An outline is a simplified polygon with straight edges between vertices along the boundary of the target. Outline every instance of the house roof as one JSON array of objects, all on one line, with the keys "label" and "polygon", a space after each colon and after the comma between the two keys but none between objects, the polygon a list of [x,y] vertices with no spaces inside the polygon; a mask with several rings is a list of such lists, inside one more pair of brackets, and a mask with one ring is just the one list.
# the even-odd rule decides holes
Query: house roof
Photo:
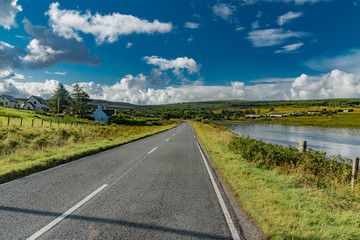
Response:
[{"label": "house roof", "polygon": [[[33,97],[42,104],[44,103],[44,99],[40,97],[36,96],[33,95],[32,98]],[[31,97],[30,97],[30,98],[31,98]]]},{"label": "house roof", "polygon": [[9,95],[2,94],[4,95],[1,96],[5,96],[10,102],[18,102],[13,96]]},{"label": "house roof", "polygon": [[115,110],[103,110],[103,112],[108,116],[110,116],[117,113],[116,112]]},{"label": "house roof", "polygon": [[23,107],[24,107],[28,104],[32,105],[32,107],[36,108],[36,106],[30,102],[26,102],[28,103],[25,103]]}]

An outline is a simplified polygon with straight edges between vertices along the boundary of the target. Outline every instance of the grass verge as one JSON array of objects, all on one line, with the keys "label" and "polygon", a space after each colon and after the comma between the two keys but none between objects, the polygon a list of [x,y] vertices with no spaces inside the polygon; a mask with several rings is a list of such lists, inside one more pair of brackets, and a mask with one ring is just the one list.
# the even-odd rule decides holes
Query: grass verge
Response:
[{"label": "grass verge", "polygon": [[129,142],[167,130],[177,125],[175,123],[158,126],[119,126],[115,125],[107,126],[68,127],[45,128],[20,128],[16,126],[12,126],[8,128],[0,128],[0,183],[2,183],[21,177],[83,157],[92,154],[112,148]]},{"label": "grass verge", "polygon": [[293,172],[285,175],[279,168],[271,168],[249,162],[243,159],[237,154],[230,150],[229,145],[234,136],[225,127],[192,122],[197,135],[211,157],[212,161],[223,179],[230,187],[239,205],[250,218],[255,218],[257,226],[265,233],[264,238],[271,239],[360,239],[360,192],[359,181],[356,189],[351,190],[348,184],[335,183],[331,186],[326,188],[319,188],[312,184],[305,185],[298,182],[304,177]]}]

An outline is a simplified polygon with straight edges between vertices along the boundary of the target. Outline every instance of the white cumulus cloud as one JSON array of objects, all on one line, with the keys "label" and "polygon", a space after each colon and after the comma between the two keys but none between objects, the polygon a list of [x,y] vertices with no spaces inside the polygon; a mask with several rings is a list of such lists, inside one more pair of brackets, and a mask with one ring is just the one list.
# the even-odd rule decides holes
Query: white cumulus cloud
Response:
[{"label": "white cumulus cloud", "polygon": [[55,50],[50,47],[51,46],[41,45],[37,39],[32,39],[27,47],[27,48],[30,52],[31,53],[22,58],[24,61],[31,62],[44,63],[52,61],[60,54],[63,53],[61,50]]},{"label": "white cumulus cloud", "polygon": [[46,13],[50,18],[50,23],[53,31],[67,39],[74,38],[79,41],[81,41],[81,37],[79,35],[78,31],[88,34],[94,35],[97,43],[100,44],[104,42],[111,43],[117,41],[120,35],[138,34],[143,33],[147,34],[160,33],[166,33],[171,31],[173,27],[171,23],[163,23],[156,20],[152,22],[130,15],[126,15],[118,13],[115,13],[107,15],[102,15],[98,13],[93,15],[90,11],[84,13],[74,10],[60,10],[58,1],[50,5],[50,9]]},{"label": "white cumulus cloud", "polygon": [[[94,99],[102,99],[112,101],[121,101],[137,104],[140,100],[142,104],[163,104],[193,101],[222,100],[242,99],[249,100],[294,100],[359,97],[360,93],[360,76],[342,71],[338,70],[333,70],[329,73],[317,76],[311,76],[303,74],[298,77],[285,79],[279,78],[259,80],[254,81],[255,85],[246,85],[244,82],[238,81],[231,82],[229,86],[209,86],[199,81],[189,84],[184,84],[180,86],[170,86],[158,89],[147,87],[147,83],[151,81],[149,77],[141,74],[135,76],[131,75],[126,75],[117,82],[112,85],[99,84],[92,82],[80,82],[79,85]],[[17,80],[12,70],[0,71],[0,92],[18,97],[28,97],[32,95],[36,95],[41,96],[46,99],[50,98],[59,81],[55,80],[46,80],[43,82],[32,82],[25,79]],[[71,90],[71,86],[65,85],[67,89]]]},{"label": "white cumulus cloud", "polygon": [[360,80],[359,76],[352,74],[347,73],[339,70],[334,70],[329,73],[321,76],[317,76],[313,77],[303,74],[299,77],[295,79],[290,90],[291,94],[291,99],[304,99],[319,98],[317,99],[326,98],[345,98],[358,97],[360,93]]},{"label": "white cumulus cloud", "polygon": [[22,11],[22,6],[17,4],[17,0],[0,0],[0,25],[4,27],[5,29],[9,29],[12,27],[16,27],[15,17],[17,13]]},{"label": "white cumulus cloud", "polygon": [[186,69],[191,73],[195,73],[199,72],[200,68],[200,64],[197,63],[193,58],[183,57],[179,57],[175,59],[171,60],[169,60],[156,56],[147,56],[143,58],[146,62],[148,64],[154,65],[158,67],[159,67],[160,70],[167,70],[171,69],[176,70]]}]

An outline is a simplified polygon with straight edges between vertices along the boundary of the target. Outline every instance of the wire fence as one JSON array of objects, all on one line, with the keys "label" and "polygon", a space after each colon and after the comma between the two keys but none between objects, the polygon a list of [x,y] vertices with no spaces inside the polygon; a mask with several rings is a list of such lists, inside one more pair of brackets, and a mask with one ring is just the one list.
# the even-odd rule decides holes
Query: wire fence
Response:
[{"label": "wire fence", "polygon": [[61,120],[60,118],[60,121],[56,120],[52,120],[36,119],[26,118],[10,117],[0,116],[0,126],[5,127],[7,127],[13,125],[21,127],[50,127],[71,126],[87,126],[91,125],[87,123],[68,121],[69,120]]}]

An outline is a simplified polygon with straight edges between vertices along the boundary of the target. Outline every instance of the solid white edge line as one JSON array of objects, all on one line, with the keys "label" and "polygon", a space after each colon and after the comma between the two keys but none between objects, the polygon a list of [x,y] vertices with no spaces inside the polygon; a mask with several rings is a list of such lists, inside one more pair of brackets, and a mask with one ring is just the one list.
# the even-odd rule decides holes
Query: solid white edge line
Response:
[{"label": "solid white edge line", "polygon": [[170,139],[171,138],[167,138],[166,141],[169,141]]},{"label": "solid white edge line", "polygon": [[228,210],[224,201],[221,195],[218,187],[211,172],[207,162],[203,153],[198,143],[197,144],[203,160],[210,178],[212,184],[214,189],[220,205],[222,209],[224,215],[233,239],[236,240],[240,240],[240,236],[239,236],[234,224],[232,220]]},{"label": "solid white edge line", "polygon": [[36,239],[49,230],[53,227],[58,223],[67,217],[76,210],[92,198],[101,191],[109,185],[105,184],[99,188],[86,197],[78,203],[71,208],[65,212],[60,216],[38,231],[27,239],[28,240],[34,240]]},{"label": "solid white edge line", "polygon": [[150,154],[158,148],[159,147],[156,147],[149,152],[147,153]]}]

